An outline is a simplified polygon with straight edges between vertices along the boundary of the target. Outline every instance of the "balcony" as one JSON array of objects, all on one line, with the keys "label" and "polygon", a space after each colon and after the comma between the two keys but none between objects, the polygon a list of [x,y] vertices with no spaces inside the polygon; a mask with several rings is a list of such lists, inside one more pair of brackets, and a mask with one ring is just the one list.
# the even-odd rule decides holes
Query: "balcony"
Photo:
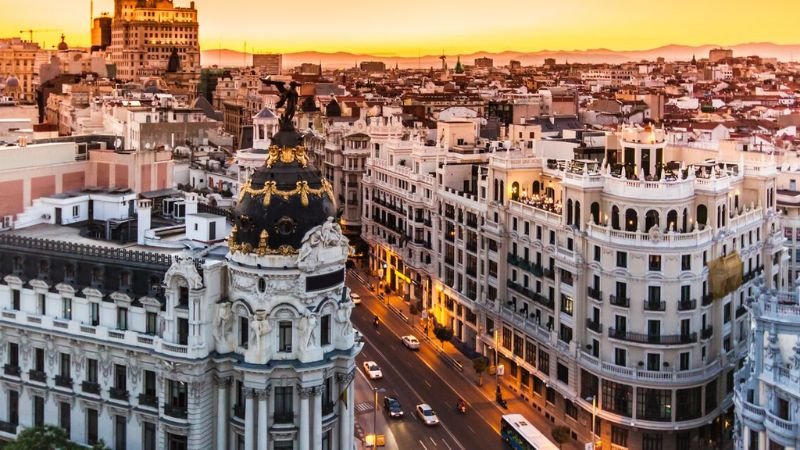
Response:
[{"label": "balcony", "polygon": [[324,402],[322,406],[322,415],[325,416],[332,414],[333,414],[334,410],[334,403],[332,402]]},{"label": "balcony", "polygon": [[543,271],[545,277],[551,280],[554,280],[555,274],[554,270],[548,268]]},{"label": "balcony", "polygon": [[4,371],[5,375],[16,377],[20,377],[21,371],[20,367],[15,365],[4,364]]},{"label": "balcony", "polygon": [[522,286],[510,280],[507,280],[507,286],[511,289],[524,295],[530,299],[550,309],[554,309],[554,301],[549,299]]},{"label": "balcony", "polygon": [[186,405],[172,405],[168,403],[164,403],[164,414],[171,417],[182,419],[187,419],[187,409]]},{"label": "balcony", "polygon": [[0,421],[0,432],[2,432],[10,434],[16,434],[17,429],[18,425],[14,423],[4,421]]},{"label": "balcony", "polygon": [[630,299],[626,297],[619,297],[615,295],[610,295],[609,298],[610,304],[615,306],[622,307],[626,307],[626,308],[630,306]]},{"label": "balcony", "polygon": [[602,293],[603,292],[598,289],[591,287],[587,287],[587,294],[589,298],[600,301],[602,300]]},{"label": "balcony", "polygon": [[46,384],[47,376],[45,372],[40,370],[31,369],[29,372],[29,377],[31,381],[35,381]]},{"label": "balcony", "polygon": [[696,309],[697,303],[698,302],[694,299],[690,300],[680,300],[678,303],[678,310],[681,311],[688,311]]},{"label": "balcony", "polygon": [[663,345],[675,345],[695,343],[697,342],[697,333],[692,333],[685,335],[653,335],[642,333],[628,332],[625,330],[620,330],[613,328],[609,328],[609,337],[612,338],[637,343]]},{"label": "balcony", "polygon": [[706,340],[706,339],[710,339],[713,335],[713,326],[709,326],[701,330],[701,339]]},{"label": "balcony", "polygon": [[586,319],[586,324],[587,328],[597,333],[602,333],[602,326],[603,325],[598,322],[596,322],[591,319]]},{"label": "balcony", "polygon": [[769,434],[773,434],[785,443],[790,445],[795,442],[797,435],[797,428],[796,424],[789,420],[784,419],[767,410],[765,424]]},{"label": "balcony", "polygon": [[99,384],[95,382],[85,381],[83,381],[81,385],[82,391],[84,393],[89,393],[97,395],[100,395],[100,391],[101,389]]},{"label": "balcony", "polygon": [[72,389],[73,383],[72,378],[68,376],[62,375],[58,375],[56,376],[55,377],[55,382],[56,386],[57,386],[65,388]]},{"label": "balcony", "polygon": [[660,301],[644,300],[644,311],[658,311],[663,312],[666,308],[666,301]]},{"label": "balcony", "polygon": [[139,406],[145,406],[154,408],[158,408],[158,401],[157,396],[150,394],[141,393],[143,394],[139,394],[138,399]]},{"label": "balcony", "polygon": [[704,294],[702,298],[702,305],[703,307],[708,306],[713,302],[713,298],[712,298],[711,294]]},{"label": "balcony", "polygon": [[127,402],[129,398],[129,392],[124,388],[111,387],[113,388],[109,388],[109,396],[113,399]]},{"label": "balcony", "polygon": [[738,307],[735,312],[735,316],[737,319],[744,315],[746,312],[747,314],[747,308],[743,305],[742,305]]}]

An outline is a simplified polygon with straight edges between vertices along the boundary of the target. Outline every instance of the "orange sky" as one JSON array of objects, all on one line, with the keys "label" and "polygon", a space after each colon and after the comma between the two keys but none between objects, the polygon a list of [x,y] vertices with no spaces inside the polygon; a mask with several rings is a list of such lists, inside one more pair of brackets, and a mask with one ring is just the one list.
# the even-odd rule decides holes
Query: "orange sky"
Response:
[{"label": "orange sky", "polygon": [[[800,43],[796,22],[800,14],[800,2],[795,0],[677,0],[650,3],[639,0],[571,0],[567,1],[537,0],[307,0],[300,2],[265,0],[196,0],[200,16],[201,48],[208,49],[221,47],[242,50],[246,40],[248,51],[285,53],[306,50],[369,53],[382,56],[427,54],[514,50],[526,51],[607,48],[618,50],[646,49],[672,43],[693,45],[712,44],[727,45],[750,42]],[[0,36],[20,36],[19,29],[62,29],[71,45],[87,45],[89,41],[89,0],[28,0],[3,6],[13,0],[0,0]],[[58,42],[58,32],[41,32],[34,39],[50,47]],[[95,14],[113,9],[113,0],[95,0]],[[188,5],[189,1],[175,0],[177,5]],[[302,9],[289,6],[302,5]]]}]

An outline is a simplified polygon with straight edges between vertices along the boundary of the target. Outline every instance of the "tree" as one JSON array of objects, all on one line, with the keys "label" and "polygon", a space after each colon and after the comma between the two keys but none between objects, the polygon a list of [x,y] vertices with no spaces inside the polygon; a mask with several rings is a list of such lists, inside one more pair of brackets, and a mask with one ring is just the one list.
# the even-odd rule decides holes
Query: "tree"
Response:
[{"label": "tree", "polygon": [[454,334],[452,329],[442,326],[436,326],[434,329],[434,333],[435,337],[439,340],[442,347],[443,348],[445,342],[450,341]]},{"label": "tree", "polygon": [[571,438],[571,433],[569,428],[565,426],[558,426],[551,429],[551,434],[553,438],[558,445],[560,450],[562,448],[562,444],[567,443]]},{"label": "tree", "polygon": [[473,364],[473,368],[478,375],[479,376],[478,383],[479,386],[482,386],[483,381],[482,378],[482,374],[487,370],[488,364],[486,358],[482,356],[480,356],[472,360]]},{"label": "tree", "polygon": [[[59,427],[48,425],[24,429],[18,436],[16,440],[7,444],[2,448],[5,450],[80,450],[86,448],[70,441],[65,430]],[[110,450],[101,439],[100,441],[92,447],[92,450]]]}]

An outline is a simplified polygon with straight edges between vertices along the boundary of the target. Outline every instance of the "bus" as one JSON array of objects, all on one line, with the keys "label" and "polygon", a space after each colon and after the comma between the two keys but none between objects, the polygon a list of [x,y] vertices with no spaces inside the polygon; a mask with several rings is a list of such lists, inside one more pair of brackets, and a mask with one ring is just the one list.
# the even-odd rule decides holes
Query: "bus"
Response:
[{"label": "bus", "polygon": [[515,450],[557,450],[560,448],[552,442],[526,418],[520,414],[508,414],[501,417],[500,431],[501,437],[508,447]]}]

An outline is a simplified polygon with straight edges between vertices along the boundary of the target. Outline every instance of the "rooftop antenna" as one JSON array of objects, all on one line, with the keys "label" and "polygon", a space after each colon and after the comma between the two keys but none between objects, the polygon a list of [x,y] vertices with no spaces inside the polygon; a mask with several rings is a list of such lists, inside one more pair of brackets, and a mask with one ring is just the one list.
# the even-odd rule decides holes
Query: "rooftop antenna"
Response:
[{"label": "rooftop antenna", "polygon": [[93,26],[93,0],[90,0],[90,31]]}]

